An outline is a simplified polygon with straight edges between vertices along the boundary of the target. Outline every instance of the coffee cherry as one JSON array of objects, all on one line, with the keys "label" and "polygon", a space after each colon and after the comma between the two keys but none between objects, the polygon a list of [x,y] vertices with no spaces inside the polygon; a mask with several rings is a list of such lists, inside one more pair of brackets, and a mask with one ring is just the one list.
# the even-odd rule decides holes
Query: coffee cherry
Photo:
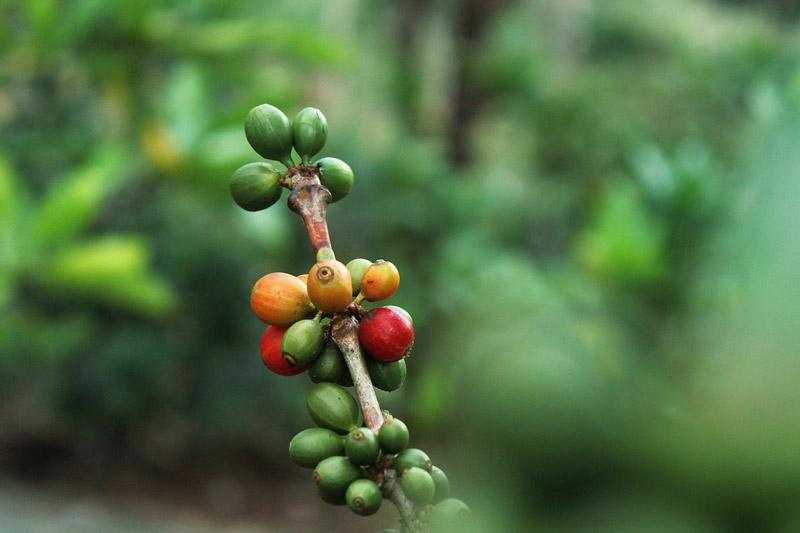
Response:
[{"label": "coffee cherry", "polygon": [[398,306],[394,305],[388,305],[387,308],[394,310],[406,317],[408,320],[413,326],[413,320],[409,312],[402,308]]},{"label": "coffee cherry", "polygon": [[380,448],[376,436],[369,428],[363,427],[352,430],[344,439],[344,447],[346,455],[352,463],[362,466],[374,465],[377,460],[380,453]]},{"label": "coffee cherry", "polygon": [[438,503],[432,508],[429,522],[433,531],[439,532],[450,531],[468,531],[470,526],[471,512],[469,508],[463,501],[453,498],[448,498]]},{"label": "coffee cherry", "polygon": [[264,158],[284,162],[290,162],[290,157],[292,146],[292,131],[290,121],[280,109],[268,104],[263,104],[254,108],[248,113],[245,123],[246,138],[255,151]]},{"label": "coffee cherry", "polygon": [[349,272],[343,264],[335,259],[316,263],[308,273],[307,288],[310,299],[319,310],[328,313],[343,312],[352,301],[352,285]]},{"label": "coffee cherry", "polygon": [[250,296],[250,302],[253,312],[263,321],[271,325],[286,327],[314,312],[306,290],[306,285],[294,276],[284,273],[276,272],[265,275],[255,283]]},{"label": "coffee cherry", "polygon": [[386,299],[392,296],[396,291],[400,282],[400,278],[398,270],[391,262],[379,260],[371,265],[365,272],[361,280],[361,292],[367,301],[378,301]]},{"label": "coffee cherry", "polygon": [[369,311],[361,320],[358,331],[359,342],[372,357],[385,362],[392,362],[403,358],[414,344],[414,332],[413,325],[407,315],[395,309],[386,307],[381,307]]},{"label": "coffee cherry", "polygon": [[321,351],[324,338],[324,331],[319,319],[305,319],[297,322],[290,326],[286,331],[283,337],[281,348],[284,358],[292,365],[307,367],[313,362]]},{"label": "coffee cherry", "polygon": [[414,448],[408,448],[399,453],[395,458],[394,463],[394,467],[400,475],[409,468],[416,467],[430,473],[432,466],[430,458],[424,451]]},{"label": "coffee cherry", "polygon": [[327,188],[332,196],[332,202],[336,202],[348,195],[352,187],[354,180],[353,172],[349,165],[340,159],[329,157],[325,157],[317,161],[317,165],[319,169],[319,177],[321,184]]},{"label": "coffee cherry", "polygon": [[433,501],[435,494],[435,484],[430,474],[426,471],[417,467],[410,467],[403,472],[400,478],[400,484],[405,495],[412,501],[419,504],[426,504]]},{"label": "coffee cherry", "polygon": [[372,262],[366,259],[360,258],[356,258],[347,263],[346,267],[350,273],[353,290],[353,294],[358,294],[361,289],[361,280],[365,272],[372,264]]},{"label": "coffee cherry", "polygon": [[307,394],[307,406],[310,416],[318,426],[330,429],[339,433],[344,434],[361,425],[362,419],[359,407],[347,390],[340,386],[332,383],[319,383]]},{"label": "coffee cherry", "polygon": [[240,207],[248,211],[259,211],[272,205],[281,197],[282,189],[279,180],[282,173],[273,164],[266,162],[248,163],[241,167],[233,174],[230,184],[230,192],[233,199]]},{"label": "coffee cherry", "polygon": [[268,326],[262,335],[260,343],[260,352],[262,360],[266,367],[274,373],[285,376],[292,376],[303,372],[305,367],[292,365],[284,359],[281,349],[281,343],[285,330],[276,326]]},{"label": "coffee cherry", "polygon": [[295,149],[304,161],[306,161],[321,150],[325,143],[327,138],[328,128],[327,120],[321,111],[312,107],[306,107],[297,114],[292,122],[293,143]]},{"label": "coffee cherry", "polygon": [[323,499],[332,503],[339,504],[339,502],[344,500],[345,493],[350,484],[361,477],[361,470],[350,462],[345,456],[334,456],[322,460],[317,466],[314,472],[314,480]]},{"label": "coffee cherry", "polygon": [[365,479],[359,479],[350,484],[346,491],[346,500],[347,504],[354,513],[363,516],[371,515],[378,511],[382,502],[382,494],[380,489],[376,483],[371,480]]},{"label": "coffee cherry", "polygon": [[349,371],[342,355],[338,348],[335,344],[331,343],[326,347],[309,369],[309,375],[311,380],[315,383],[329,382],[338,384],[347,387],[352,386],[353,384]]},{"label": "coffee cherry", "polygon": [[436,466],[432,466],[430,473],[436,488],[434,501],[441,501],[449,496],[450,486],[448,478],[442,469]]},{"label": "coffee cherry", "polygon": [[407,373],[405,360],[402,359],[394,362],[384,362],[369,358],[367,358],[366,364],[373,386],[384,391],[391,392],[398,389],[403,383]]},{"label": "coffee cherry", "polygon": [[387,415],[384,422],[379,431],[378,436],[380,445],[383,451],[389,454],[394,454],[403,451],[408,445],[410,437],[408,429],[405,423],[391,415]]},{"label": "coffee cherry", "polygon": [[315,468],[319,462],[329,457],[340,455],[343,453],[343,438],[336,433],[328,429],[322,428],[310,428],[302,431],[293,437],[289,445],[289,454],[292,461],[297,465],[308,468]]},{"label": "coffee cherry", "polygon": [[307,284],[308,274],[306,273],[295,276],[302,282],[302,283]]}]

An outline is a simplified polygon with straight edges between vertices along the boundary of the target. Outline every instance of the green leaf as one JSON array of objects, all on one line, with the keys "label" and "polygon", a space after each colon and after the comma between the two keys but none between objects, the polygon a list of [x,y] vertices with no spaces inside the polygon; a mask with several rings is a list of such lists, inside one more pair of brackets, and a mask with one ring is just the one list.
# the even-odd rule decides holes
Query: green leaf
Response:
[{"label": "green leaf", "polygon": [[169,284],[148,270],[148,250],[145,244],[139,237],[124,235],[110,235],[73,246],[56,255],[44,266],[38,270],[38,281],[48,289],[65,296],[78,296],[133,312],[154,316],[160,316],[170,311],[175,306],[176,298]]},{"label": "green leaf", "polygon": [[32,239],[37,247],[48,251],[62,247],[86,228],[96,218],[103,206],[103,202],[114,188],[127,178],[125,170],[125,160],[122,152],[115,149],[105,149],[96,154],[88,164],[70,174],[52,186],[32,222]]}]

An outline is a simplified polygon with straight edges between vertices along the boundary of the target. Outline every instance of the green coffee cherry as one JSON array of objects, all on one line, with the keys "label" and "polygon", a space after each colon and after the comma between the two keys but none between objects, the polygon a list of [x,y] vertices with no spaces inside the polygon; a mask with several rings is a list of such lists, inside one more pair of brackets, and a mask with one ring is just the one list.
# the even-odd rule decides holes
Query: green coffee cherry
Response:
[{"label": "green coffee cherry", "polygon": [[430,458],[424,451],[414,448],[408,448],[398,454],[395,458],[394,467],[398,473],[402,475],[407,469],[415,467],[423,470],[427,472],[431,472],[432,464]]},{"label": "green coffee cherry", "polygon": [[382,494],[380,489],[376,483],[371,480],[365,479],[360,479],[351,483],[346,491],[346,500],[347,504],[354,513],[363,516],[371,515],[378,511],[382,502]]},{"label": "green coffee cherry", "polygon": [[308,468],[315,468],[319,462],[329,457],[341,455],[344,449],[343,444],[343,438],[338,434],[328,429],[322,428],[310,428],[302,431],[293,437],[289,445],[289,454],[292,461],[297,465]]},{"label": "green coffee cherry", "polygon": [[241,208],[250,211],[257,211],[265,209],[275,203],[281,197],[282,189],[280,184],[281,170],[271,163],[267,162],[256,162],[247,164],[241,167],[233,174],[230,184],[230,192],[233,199]]},{"label": "green coffee cherry", "polygon": [[420,504],[426,504],[433,501],[435,494],[435,484],[430,474],[421,468],[415,467],[410,467],[403,472],[400,478],[400,484],[405,495],[414,502]]},{"label": "green coffee cherry", "polygon": [[285,331],[281,344],[281,349],[285,360],[293,365],[303,367],[311,364],[319,354],[322,347],[324,336],[324,332],[320,321],[316,319],[305,319],[294,323]]},{"label": "green coffee cherry", "polygon": [[281,110],[269,104],[263,104],[254,108],[248,113],[245,123],[246,138],[255,151],[264,158],[291,164],[290,156],[292,147],[292,131],[290,121]]},{"label": "green coffee cherry", "polygon": [[383,424],[379,431],[378,437],[380,445],[383,451],[389,454],[400,453],[408,446],[410,436],[408,429],[404,422],[388,414]]},{"label": "green coffee cherry", "polygon": [[330,343],[323,351],[316,360],[309,370],[310,379],[315,383],[329,382],[348,387],[353,385],[352,379],[343,357],[338,348],[335,344]]},{"label": "green coffee cherry", "polygon": [[352,188],[354,180],[353,172],[349,165],[340,159],[329,157],[325,157],[316,162],[320,172],[319,177],[320,181],[330,192],[332,196],[332,201],[335,202],[347,196]]},{"label": "green coffee cherry", "polygon": [[361,425],[362,421],[361,413],[356,402],[348,392],[341,386],[331,383],[319,383],[307,394],[307,407],[310,415],[317,425],[344,434]]},{"label": "green coffee cherry", "polygon": [[371,266],[372,262],[366,259],[360,258],[356,258],[347,263],[346,267],[350,273],[353,290],[353,294],[355,295],[359,293],[361,289],[361,280],[368,267]]},{"label": "green coffee cherry", "polygon": [[382,390],[389,392],[396,390],[402,385],[405,380],[407,371],[406,368],[406,361],[403,359],[392,362],[383,362],[371,358],[367,358],[367,367],[372,382],[374,386]]},{"label": "green coffee cherry", "polygon": [[435,485],[435,496],[434,501],[437,502],[443,500],[449,496],[450,486],[448,478],[442,469],[436,466],[432,466],[430,473]]},{"label": "green coffee cherry", "polygon": [[429,522],[434,532],[454,531],[468,531],[470,526],[471,512],[468,506],[460,500],[453,498],[448,498],[435,505],[432,509]]},{"label": "green coffee cherry", "polygon": [[344,499],[346,491],[350,484],[361,477],[361,470],[350,462],[346,457],[340,456],[333,456],[325,459],[318,464],[314,472],[314,480],[323,499],[328,502],[337,504]]},{"label": "green coffee cherry", "polygon": [[321,111],[312,107],[306,107],[297,114],[292,122],[293,143],[295,149],[305,163],[310,157],[316,154],[321,150],[325,143],[327,138],[328,128],[327,120]]},{"label": "green coffee cherry", "polygon": [[352,463],[363,466],[372,465],[377,461],[380,453],[380,447],[376,436],[369,428],[363,427],[352,430],[344,439],[344,445],[345,453]]}]

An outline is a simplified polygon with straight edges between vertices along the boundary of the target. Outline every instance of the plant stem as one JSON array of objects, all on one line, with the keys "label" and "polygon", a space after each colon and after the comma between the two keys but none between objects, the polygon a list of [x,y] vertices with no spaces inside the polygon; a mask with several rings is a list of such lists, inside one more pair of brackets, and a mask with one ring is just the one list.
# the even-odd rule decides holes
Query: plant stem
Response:
[{"label": "plant stem", "polygon": [[[334,257],[326,219],[326,208],[331,199],[331,193],[321,184],[315,167],[300,166],[292,168],[287,180],[291,187],[288,203],[290,209],[300,215],[304,223],[312,246],[318,259]],[[337,314],[331,322],[331,336],[341,351],[350,372],[354,385],[357,401],[361,409],[366,426],[377,434],[384,422],[384,417],[367,369],[357,336],[358,322],[355,317],[349,314]],[[395,470],[387,466],[383,471],[384,481],[383,488],[385,496],[396,505],[401,516],[404,531],[416,532],[421,529],[413,503],[404,494],[398,482]]]}]

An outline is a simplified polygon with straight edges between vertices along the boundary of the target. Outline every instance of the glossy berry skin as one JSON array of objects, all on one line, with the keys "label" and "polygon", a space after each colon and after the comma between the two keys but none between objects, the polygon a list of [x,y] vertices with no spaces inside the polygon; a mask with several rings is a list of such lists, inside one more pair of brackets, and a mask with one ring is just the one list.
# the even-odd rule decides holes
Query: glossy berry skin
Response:
[{"label": "glossy berry skin", "polygon": [[350,484],[346,492],[346,500],[347,504],[354,513],[363,516],[368,516],[373,514],[378,511],[382,502],[382,494],[380,489],[376,483],[371,480],[365,479],[359,479]]},{"label": "glossy berry skin", "polygon": [[301,281],[301,282],[307,285],[308,274],[306,273],[295,276]]},{"label": "glossy berry skin", "polygon": [[406,355],[412,346],[415,338],[413,324],[407,315],[389,307],[381,307],[372,310],[365,314],[360,323],[358,331],[359,341],[370,356],[381,361],[388,362],[398,361]]},{"label": "glossy berry skin", "polygon": [[[410,438],[409,431],[405,423],[391,415],[387,415],[384,422],[379,431],[378,436],[380,446],[385,453],[392,454],[396,454],[401,452],[407,448]],[[416,462],[413,464],[424,464],[424,461],[420,462]],[[409,460],[405,464],[411,464]]]},{"label": "glossy berry skin", "polygon": [[344,441],[345,454],[353,464],[363,466],[374,465],[378,458],[380,453],[380,448],[377,437],[369,428],[363,427],[352,430],[345,438]]},{"label": "glossy berry skin", "polygon": [[305,284],[294,276],[284,273],[276,272],[265,275],[255,283],[250,296],[251,310],[263,321],[268,324],[284,327],[288,327],[295,322],[308,316],[313,310],[307,292]]},{"label": "glossy berry skin", "polygon": [[322,349],[324,336],[324,332],[319,320],[311,319],[305,319],[292,324],[285,332],[281,345],[283,356],[290,364],[298,366],[307,367],[313,363]]},{"label": "glossy berry skin", "polygon": [[361,470],[350,462],[345,456],[334,456],[322,460],[317,466],[314,473],[314,480],[321,494],[326,501],[333,500],[329,503],[344,503],[345,493],[350,484],[361,477]]},{"label": "glossy berry skin", "polygon": [[353,293],[356,294],[361,291],[361,280],[365,272],[372,264],[372,262],[366,259],[360,258],[356,258],[347,263],[346,267],[350,273],[353,289]]},{"label": "glossy berry skin", "polygon": [[391,262],[378,260],[371,265],[365,272],[361,280],[361,292],[367,301],[378,301],[386,299],[390,297],[395,293],[399,286],[400,278],[398,270]]},{"label": "glossy berry skin", "polygon": [[323,147],[326,141],[328,132],[328,126],[327,121],[323,113],[318,109],[311,107],[306,107],[297,114],[292,122],[293,142],[295,149],[304,161],[308,161],[310,157],[318,153]]},{"label": "glossy berry skin", "polygon": [[435,497],[434,501],[437,502],[443,500],[449,496],[450,488],[449,480],[443,470],[436,466],[432,466],[430,473],[435,485]]},{"label": "glossy berry skin", "polygon": [[260,352],[262,360],[266,367],[272,372],[284,376],[293,376],[303,372],[306,368],[294,366],[284,359],[281,348],[282,339],[286,330],[276,326],[268,326],[262,335],[260,343]]},{"label": "glossy berry skin", "polygon": [[318,426],[330,429],[341,434],[349,433],[353,429],[361,425],[363,419],[359,406],[350,394],[341,386],[331,383],[319,383],[307,395],[306,400],[307,408],[311,417]]},{"label": "glossy berry skin", "polygon": [[426,472],[430,472],[432,468],[432,464],[430,458],[424,451],[414,448],[408,448],[400,453],[395,457],[394,466],[398,473],[402,474],[407,468],[416,467],[425,470]]},{"label": "glossy berry skin", "polygon": [[347,196],[352,188],[354,180],[354,175],[350,166],[340,159],[329,157],[325,157],[316,162],[319,169],[319,177],[321,184],[327,188],[332,196],[332,202],[335,202]]},{"label": "glossy berry skin", "polygon": [[329,260],[316,263],[310,270],[307,279],[307,288],[310,299],[319,310],[328,313],[335,313],[344,311],[352,301],[352,285],[350,275],[345,265],[336,260]]},{"label": "glossy berry skin", "polygon": [[230,190],[233,200],[243,209],[250,211],[257,211],[262,210],[272,205],[280,198],[282,191],[280,180],[281,172],[273,163],[263,162],[248,163],[241,167],[233,174],[230,184]]},{"label": "glossy berry skin", "polygon": [[389,392],[395,391],[402,385],[405,380],[407,372],[406,363],[403,359],[393,362],[383,362],[371,358],[367,358],[366,363],[367,368],[374,387]]},{"label": "glossy berry skin", "polygon": [[417,467],[410,467],[401,474],[400,480],[400,484],[406,496],[415,503],[422,504],[431,503],[435,496],[435,484],[430,474],[426,471]]},{"label": "glossy berry skin", "polygon": [[332,343],[325,347],[323,351],[309,369],[309,376],[313,383],[331,382],[348,387],[353,386],[352,378],[342,355],[337,347]]},{"label": "glossy berry skin", "polygon": [[292,131],[290,121],[281,110],[269,104],[262,104],[250,110],[245,120],[245,132],[247,140],[256,152],[264,158],[284,162],[289,162],[292,148]]},{"label": "glossy berry skin", "polygon": [[325,428],[310,428],[300,432],[292,438],[289,447],[289,454],[292,461],[300,466],[308,468],[315,468],[320,462],[326,458],[343,454],[343,437],[330,430]]}]

